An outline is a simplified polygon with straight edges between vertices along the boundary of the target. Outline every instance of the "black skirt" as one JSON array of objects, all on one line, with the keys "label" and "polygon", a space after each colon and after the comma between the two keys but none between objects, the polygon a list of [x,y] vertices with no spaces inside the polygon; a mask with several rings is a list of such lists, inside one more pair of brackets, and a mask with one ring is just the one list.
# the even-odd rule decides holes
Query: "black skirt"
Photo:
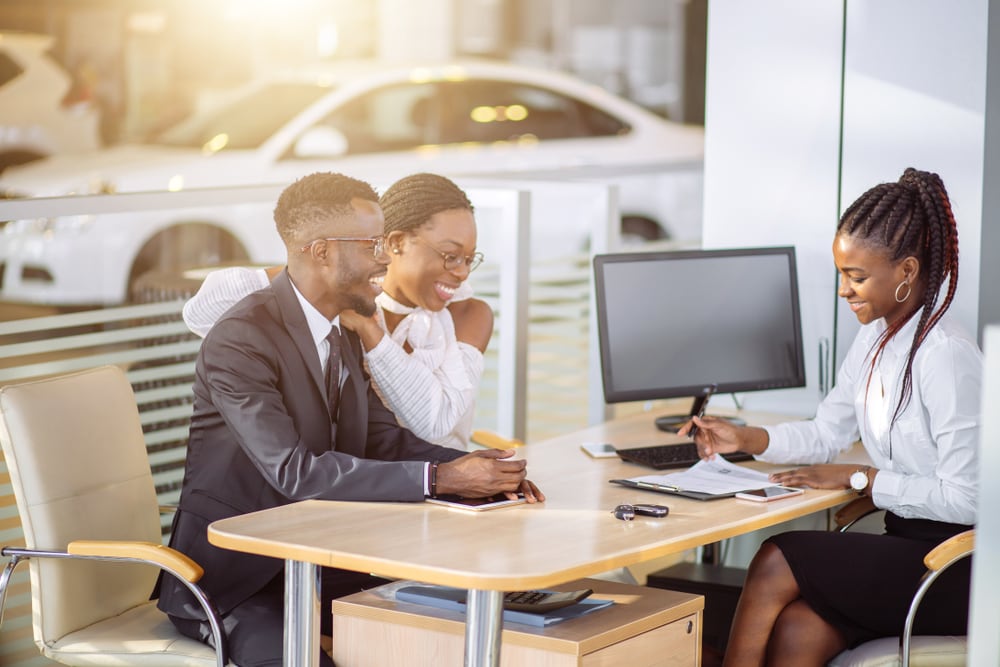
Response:
[{"label": "black skirt", "polygon": [[[902,635],[909,606],[926,568],[922,558],[940,542],[973,527],[918,519],[903,519],[889,512],[885,513],[886,534],[796,531],[776,535],[766,540],[779,548],[790,566],[801,592],[801,596],[818,615],[843,633],[849,649],[875,638]],[[967,635],[971,558],[966,558],[951,567],[935,581],[923,598],[914,625],[914,635]]]}]

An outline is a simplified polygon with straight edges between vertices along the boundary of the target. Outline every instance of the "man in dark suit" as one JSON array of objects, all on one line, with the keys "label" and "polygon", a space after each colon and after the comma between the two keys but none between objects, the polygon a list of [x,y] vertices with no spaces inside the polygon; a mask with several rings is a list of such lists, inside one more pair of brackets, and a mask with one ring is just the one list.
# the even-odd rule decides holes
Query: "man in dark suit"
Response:
[{"label": "man in dark suit", "polygon": [[[248,296],[227,312],[205,337],[196,365],[195,398],[184,479],[170,544],[199,563],[206,571],[200,583],[220,612],[228,635],[231,660],[241,667],[282,664],[283,561],[216,548],[207,542],[207,525],[219,519],[311,498],[364,501],[420,501],[434,492],[479,496],[523,491],[530,502],[545,499],[525,476],[525,461],[504,460],[514,452],[491,450],[468,453],[427,443],[401,427],[377,397],[362,366],[360,342],[353,333],[339,330],[339,312],[350,309],[369,316],[374,314],[378,284],[390,260],[383,243],[383,219],[376,194],[368,184],[339,174],[319,173],[301,178],[282,192],[274,213],[278,231],[287,248],[287,267],[268,287]],[[183,633],[211,644],[211,633],[203,612],[186,588],[167,576],[158,583],[159,605]],[[322,634],[330,635],[329,600],[382,582],[365,574],[325,568],[322,573]],[[323,653],[322,664],[333,665]]]}]

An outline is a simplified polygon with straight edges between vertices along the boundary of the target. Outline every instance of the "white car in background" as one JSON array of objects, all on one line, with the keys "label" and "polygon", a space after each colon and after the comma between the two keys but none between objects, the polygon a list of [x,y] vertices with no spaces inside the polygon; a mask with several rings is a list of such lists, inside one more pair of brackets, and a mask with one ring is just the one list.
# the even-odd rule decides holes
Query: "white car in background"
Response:
[{"label": "white car in background", "polygon": [[72,103],[65,98],[72,84],[70,75],[48,55],[54,39],[50,36],[30,33],[0,32],[0,173],[7,167],[25,163],[55,154],[93,150],[99,147],[99,114],[95,105],[85,100]]},{"label": "white car in background", "polygon": [[[701,218],[703,129],[672,123],[592,85],[560,73],[499,63],[474,62],[427,68],[394,68],[381,65],[308,68],[258,81],[211,110],[198,113],[144,145],[120,146],[88,154],[59,156],[10,170],[0,177],[0,189],[5,197],[30,197],[107,192],[161,191],[255,184],[286,184],[312,171],[337,171],[364,179],[382,189],[401,176],[422,171],[441,173],[460,180],[462,176],[600,180],[619,184],[624,233],[643,238],[699,238]],[[285,254],[272,225],[272,203],[197,210],[151,212],[8,222],[0,234],[1,300],[56,304],[113,304],[125,301],[137,279],[148,272],[238,262],[281,263]],[[590,231],[576,219],[535,221],[532,234],[543,226],[566,253],[585,249]]]}]

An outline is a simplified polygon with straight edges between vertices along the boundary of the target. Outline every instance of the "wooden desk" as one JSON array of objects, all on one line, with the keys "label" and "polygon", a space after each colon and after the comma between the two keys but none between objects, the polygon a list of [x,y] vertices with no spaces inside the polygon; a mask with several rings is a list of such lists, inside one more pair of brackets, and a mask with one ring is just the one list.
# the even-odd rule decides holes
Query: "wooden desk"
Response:
[{"label": "wooden desk", "polygon": [[[855,497],[850,491],[807,490],[803,495],[767,504],[731,499],[700,501],[635,490],[608,483],[608,479],[648,474],[650,469],[612,459],[592,459],[578,448],[582,441],[610,442],[620,447],[678,441],[678,437],[656,430],[649,413],[610,422],[522,448],[518,453],[528,460],[529,475],[546,494],[547,502],[478,513],[453,510],[425,503],[381,503],[308,501],[218,521],[209,526],[209,541],[218,547],[286,559],[286,665],[317,665],[318,656],[318,565],[470,589],[465,645],[467,665],[498,665],[502,592],[547,587],[703,545],[836,506]],[[671,508],[667,519],[640,518],[628,523],[616,519],[610,513],[617,503],[658,502]],[[774,423],[781,418],[762,414],[742,414],[749,424]],[[778,468],[757,462],[746,464],[764,470]]]}]

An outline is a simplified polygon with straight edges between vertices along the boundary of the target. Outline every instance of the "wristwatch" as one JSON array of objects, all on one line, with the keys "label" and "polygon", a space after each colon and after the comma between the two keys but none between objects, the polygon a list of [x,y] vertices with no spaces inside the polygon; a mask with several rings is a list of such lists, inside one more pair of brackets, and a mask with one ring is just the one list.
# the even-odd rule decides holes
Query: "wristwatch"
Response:
[{"label": "wristwatch", "polygon": [[869,485],[868,471],[871,467],[866,465],[853,472],[850,477],[850,487],[856,491],[858,495],[864,495],[865,491]]}]

